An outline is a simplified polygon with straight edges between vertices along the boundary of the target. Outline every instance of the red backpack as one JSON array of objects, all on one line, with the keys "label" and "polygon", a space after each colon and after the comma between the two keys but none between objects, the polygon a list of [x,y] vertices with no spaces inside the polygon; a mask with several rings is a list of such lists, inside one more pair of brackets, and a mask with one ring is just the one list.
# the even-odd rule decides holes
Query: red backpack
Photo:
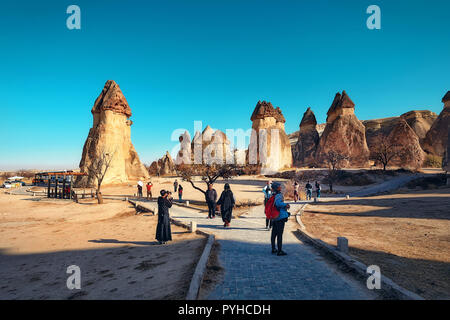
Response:
[{"label": "red backpack", "polygon": [[280,211],[276,208],[275,203],[275,195],[272,195],[267,202],[265,206],[265,214],[267,218],[272,220],[278,218]]}]

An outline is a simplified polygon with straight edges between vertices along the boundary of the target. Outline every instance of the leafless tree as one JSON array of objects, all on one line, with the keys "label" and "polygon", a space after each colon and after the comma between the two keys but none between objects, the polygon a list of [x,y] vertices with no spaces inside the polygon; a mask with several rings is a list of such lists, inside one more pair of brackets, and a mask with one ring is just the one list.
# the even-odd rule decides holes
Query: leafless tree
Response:
[{"label": "leafless tree", "polygon": [[103,200],[101,192],[101,186],[105,176],[110,166],[115,153],[116,152],[107,152],[105,151],[100,154],[100,156],[94,159],[92,163],[88,168],[88,175],[90,179],[97,181],[97,187],[96,191],[98,202],[98,204],[102,204]]},{"label": "leafless tree", "polygon": [[193,188],[201,192],[206,195],[206,190],[201,189],[200,187],[196,186],[193,180],[194,176],[201,176],[202,181],[207,185],[212,184],[219,178],[223,178],[225,180],[229,179],[236,175],[238,169],[236,165],[232,164],[212,164],[208,165],[204,164],[192,164],[190,165],[182,164],[176,166],[176,170],[178,175],[185,181],[189,182]]},{"label": "leafless tree", "polygon": [[372,150],[372,155],[375,160],[380,162],[383,167],[383,171],[385,171],[389,163],[393,160],[397,158],[401,157],[404,152],[404,148],[398,144],[392,143],[388,137],[384,135],[380,135],[375,139]]},{"label": "leafless tree", "polygon": [[325,180],[328,183],[330,192],[333,192],[333,185],[336,180],[338,177],[338,171],[341,167],[344,161],[348,161],[350,159],[349,156],[343,155],[340,153],[333,150],[330,150],[326,155],[326,160],[329,166],[329,168],[327,176]]},{"label": "leafless tree", "polygon": [[326,160],[329,166],[330,170],[335,171],[341,168],[343,161],[347,161],[349,160],[349,156],[343,155],[341,153],[331,150],[326,155]]}]

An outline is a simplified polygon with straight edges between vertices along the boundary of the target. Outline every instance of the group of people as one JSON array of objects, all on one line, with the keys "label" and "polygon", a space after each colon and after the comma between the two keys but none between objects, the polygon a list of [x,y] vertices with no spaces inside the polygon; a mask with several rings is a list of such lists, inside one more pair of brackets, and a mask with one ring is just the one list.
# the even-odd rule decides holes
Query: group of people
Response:
[{"label": "group of people", "polygon": [[[290,216],[289,210],[290,205],[284,202],[284,198],[282,192],[282,187],[281,183],[268,181],[266,185],[263,189],[264,195],[264,201],[265,209],[269,204],[274,206],[279,213],[276,218],[270,219],[266,218],[266,230],[272,230],[271,239],[272,254],[277,254],[277,256],[283,256],[287,254],[282,250],[282,241],[285,224]],[[220,209],[222,219],[225,228],[229,227],[232,217],[232,211],[236,204],[235,198],[229,184],[225,183],[223,191],[217,201],[217,191],[213,188],[213,184],[208,184],[208,188],[204,193],[206,202],[208,206],[208,219],[214,219],[216,210]],[[168,241],[172,240],[170,223],[169,210],[172,207],[173,199],[170,191],[165,190],[161,190],[157,201],[158,205],[158,222],[156,230],[156,238],[160,244],[164,244]],[[179,191],[181,187],[175,179],[174,186],[174,192]]]},{"label": "group of people", "polygon": [[[208,184],[208,188],[205,193],[205,197],[208,207],[208,219],[214,219],[216,210],[220,209],[222,219],[225,228],[230,226],[231,218],[232,220],[232,211],[235,205],[235,198],[228,183],[226,183],[219,199],[217,201],[217,193],[212,184]],[[173,203],[173,198],[170,191],[165,190],[161,190],[157,201],[158,205],[158,222],[156,232],[156,238],[160,244],[164,244],[172,240],[171,233],[169,212],[169,208],[171,208]],[[180,202],[182,199],[183,187],[175,180],[174,184],[174,192],[178,192]],[[140,184],[138,182],[138,190]]]},{"label": "group of people", "polygon": [[[313,191],[313,187],[310,182],[308,180],[305,186],[306,194],[306,200],[310,200],[312,199]],[[296,203],[299,199],[299,188],[300,186],[298,182],[296,181],[295,180],[293,185],[294,193],[294,200]],[[315,182],[316,194],[317,198],[320,198],[321,194],[321,186],[319,181],[317,181]]]}]

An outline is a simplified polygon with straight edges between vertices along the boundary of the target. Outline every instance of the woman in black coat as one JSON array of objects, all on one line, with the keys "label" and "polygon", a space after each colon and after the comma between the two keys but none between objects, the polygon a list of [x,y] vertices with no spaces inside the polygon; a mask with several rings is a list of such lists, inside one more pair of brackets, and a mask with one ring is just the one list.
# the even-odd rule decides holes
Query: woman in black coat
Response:
[{"label": "woman in black coat", "polygon": [[156,238],[159,242],[159,244],[164,244],[168,241],[172,240],[171,234],[171,230],[169,214],[169,209],[172,205],[172,198],[168,198],[168,192],[162,189],[160,193],[162,195],[157,199],[158,205],[158,222],[156,232]]},{"label": "woman in black coat", "polygon": [[230,224],[232,216],[232,210],[235,204],[235,199],[233,194],[228,183],[226,183],[224,187],[224,190],[221,195],[217,204],[221,206],[221,213],[222,219],[224,223],[224,227],[226,227]]}]

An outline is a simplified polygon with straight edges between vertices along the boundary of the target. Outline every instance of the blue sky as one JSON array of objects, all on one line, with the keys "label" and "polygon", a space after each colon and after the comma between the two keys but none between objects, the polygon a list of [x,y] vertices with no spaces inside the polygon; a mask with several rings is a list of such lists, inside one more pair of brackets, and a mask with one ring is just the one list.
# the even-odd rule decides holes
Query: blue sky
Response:
[{"label": "blue sky", "polygon": [[[441,98],[450,88],[450,25],[448,21],[450,1],[297,0],[293,1],[236,0],[94,1],[9,1],[0,3],[0,88],[3,125],[0,149],[0,169],[39,168],[74,168],[78,166],[84,142],[92,123],[90,109],[108,79],[113,79],[119,84],[133,111],[132,141],[142,161],[147,164],[173,148],[177,142],[170,141],[172,130],[186,127],[193,135],[193,120],[199,120],[218,129],[249,128],[251,114],[258,100],[268,100],[281,108],[286,119],[286,132],[296,131],[305,109],[311,106],[319,122],[325,122],[327,111],[336,93],[345,89],[356,105],[356,114],[361,120],[393,116],[415,109],[428,109],[438,113],[442,110]],[[69,30],[66,26],[66,7],[76,3],[81,9],[81,30]],[[376,3],[381,9],[381,30],[369,30],[366,26],[366,7]]]}]

